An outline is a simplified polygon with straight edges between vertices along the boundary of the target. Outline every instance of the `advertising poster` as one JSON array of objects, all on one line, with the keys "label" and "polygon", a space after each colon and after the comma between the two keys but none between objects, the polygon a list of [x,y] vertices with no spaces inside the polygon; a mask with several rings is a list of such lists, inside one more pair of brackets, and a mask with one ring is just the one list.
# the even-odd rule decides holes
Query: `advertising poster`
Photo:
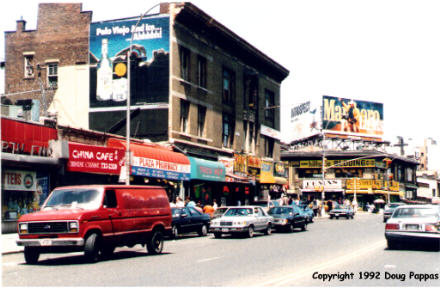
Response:
[{"label": "advertising poster", "polygon": [[291,141],[298,141],[309,137],[318,134],[321,126],[320,119],[319,106],[315,104],[311,101],[305,101],[307,102],[300,103],[291,108],[290,113],[290,119],[291,133],[289,137]]},{"label": "advertising poster", "polygon": [[169,15],[144,17],[136,27],[138,19],[126,20],[118,20],[92,23],[90,29],[90,54],[91,74],[90,83],[90,111],[103,111],[97,108],[125,106],[128,92],[128,66],[127,60],[131,44],[132,51],[131,72],[131,105],[159,102],[168,102],[169,50]]},{"label": "advertising poster", "polygon": [[382,139],[383,133],[383,123],[384,119],[383,104],[379,103],[334,97],[330,96],[323,96],[323,110],[322,112],[323,128],[326,132],[341,135],[376,138],[377,139]]}]

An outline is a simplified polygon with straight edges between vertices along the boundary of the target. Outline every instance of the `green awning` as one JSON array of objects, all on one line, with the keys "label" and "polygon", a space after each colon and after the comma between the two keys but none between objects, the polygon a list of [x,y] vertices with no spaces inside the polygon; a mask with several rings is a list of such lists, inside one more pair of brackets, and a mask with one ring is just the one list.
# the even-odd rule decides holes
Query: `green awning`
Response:
[{"label": "green awning", "polygon": [[206,160],[193,157],[187,157],[190,161],[191,165],[191,172],[190,179],[196,179],[210,181],[217,181],[224,182],[225,178],[226,172],[224,164],[219,162]]}]

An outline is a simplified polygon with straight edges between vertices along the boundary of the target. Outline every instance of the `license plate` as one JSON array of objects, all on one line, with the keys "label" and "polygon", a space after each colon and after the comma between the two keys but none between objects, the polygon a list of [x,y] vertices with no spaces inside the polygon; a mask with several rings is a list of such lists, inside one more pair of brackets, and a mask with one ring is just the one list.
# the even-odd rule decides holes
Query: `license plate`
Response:
[{"label": "license plate", "polygon": [[46,240],[47,239],[43,240],[40,240],[41,247],[42,246],[51,246],[52,242],[51,240]]},{"label": "license plate", "polygon": [[406,229],[409,230],[418,230],[419,228],[419,226],[417,225],[412,224],[408,224],[407,226],[406,224]]},{"label": "license plate", "polygon": [[336,217],[340,216],[338,215],[340,214],[335,214]]},{"label": "license plate", "polygon": [[229,232],[229,229],[228,228],[224,228],[223,227],[222,232]]}]

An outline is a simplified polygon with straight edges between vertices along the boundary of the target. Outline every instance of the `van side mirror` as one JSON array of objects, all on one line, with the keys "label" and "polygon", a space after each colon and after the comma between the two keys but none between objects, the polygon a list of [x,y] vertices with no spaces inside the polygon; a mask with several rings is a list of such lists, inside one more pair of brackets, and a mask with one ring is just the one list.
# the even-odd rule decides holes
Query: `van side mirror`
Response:
[{"label": "van side mirror", "polygon": [[188,216],[188,215],[184,213],[180,215],[180,216],[184,218]]}]

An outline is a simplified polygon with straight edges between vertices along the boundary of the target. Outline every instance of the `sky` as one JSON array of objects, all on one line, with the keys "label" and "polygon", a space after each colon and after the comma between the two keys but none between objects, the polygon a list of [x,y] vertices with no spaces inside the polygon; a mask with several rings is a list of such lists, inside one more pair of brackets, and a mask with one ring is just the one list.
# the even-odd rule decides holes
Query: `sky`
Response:
[{"label": "sky", "polygon": [[[281,84],[281,128],[282,140],[288,141],[293,137],[290,122],[290,109],[295,105],[306,101],[319,102],[323,95],[359,100],[384,103],[384,139],[396,143],[396,136],[403,136],[405,140],[421,140],[430,136],[440,143],[440,113],[438,107],[440,96],[440,11],[440,1],[418,0],[370,0],[366,1],[346,0],[273,0],[269,1],[247,0],[193,0],[195,5],[290,71],[289,75]],[[155,1],[110,0],[102,1],[84,0],[83,11],[93,11],[93,21],[107,20],[140,15],[159,2]],[[36,29],[38,1],[29,0],[3,1],[0,13],[0,31],[15,31],[16,21],[22,17],[27,21],[27,29]],[[5,60],[4,35],[0,40],[0,60]]]}]

